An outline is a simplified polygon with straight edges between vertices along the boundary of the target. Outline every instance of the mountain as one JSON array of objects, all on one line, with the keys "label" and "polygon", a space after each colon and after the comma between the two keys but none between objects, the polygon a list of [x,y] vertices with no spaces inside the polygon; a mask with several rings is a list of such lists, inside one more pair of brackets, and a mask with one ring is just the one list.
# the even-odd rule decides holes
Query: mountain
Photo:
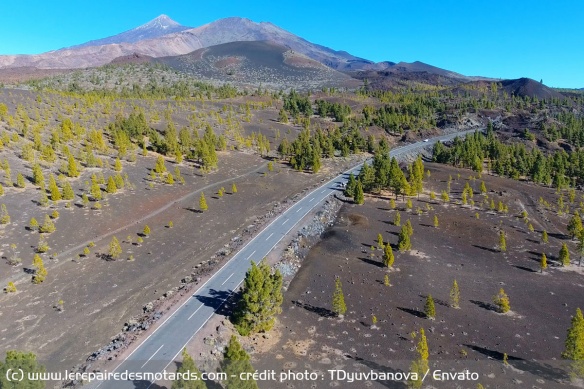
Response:
[{"label": "mountain", "polygon": [[[202,48],[225,43],[241,41],[271,41],[298,52],[325,65],[338,70],[376,69],[385,67],[384,62],[379,65],[371,61],[357,57],[343,51],[338,51],[310,42],[267,22],[256,23],[248,19],[235,17],[223,19],[195,28],[187,29],[163,15],[140,27],[112,37],[90,42],[80,45],[36,55],[14,55],[0,56],[0,68],[31,67],[46,69],[65,69],[101,66],[110,62],[116,58],[135,54],[156,57],[183,55]],[[177,32],[165,33],[174,29],[182,29]]]},{"label": "mountain", "polygon": [[527,96],[532,97],[537,97],[538,99],[563,98],[563,95],[539,82],[528,78],[521,78],[519,79],[513,79],[500,81],[503,88],[509,95],[513,95],[523,97]]},{"label": "mountain", "polygon": [[80,48],[92,46],[99,46],[112,44],[131,43],[135,43],[144,40],[157,38],[166,35],[190,29],[191,27],[183,26],[176,22],[166,15],[162,14],[149,22],[138,27],[116,35],[102,39],[94,40],[78,45],[70,47],[70,49]]},{"label": "mountain", "polygon": [[299,90],[318,89],[324,86],[333,86],[355,88],[362,84],[348,75],[331,68],[297,51],[291,50],[287,47],[272,41],[239,41],[215,45],[197,50],[185,55],[153,59],[152,62],[163,63],[180,72],[193,75],[199,79],[223,82],[227,81],[236,85],[261,85],[277,89],[295,88]]}]

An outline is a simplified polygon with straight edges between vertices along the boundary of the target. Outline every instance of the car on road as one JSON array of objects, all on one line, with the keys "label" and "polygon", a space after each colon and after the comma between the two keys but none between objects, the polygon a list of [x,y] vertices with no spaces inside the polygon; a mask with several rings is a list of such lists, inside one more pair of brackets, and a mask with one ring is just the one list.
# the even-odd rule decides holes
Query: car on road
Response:
[{"label": "car on road", "polygon": [[429,139],[424,139],[423,142],[429,142]]}]

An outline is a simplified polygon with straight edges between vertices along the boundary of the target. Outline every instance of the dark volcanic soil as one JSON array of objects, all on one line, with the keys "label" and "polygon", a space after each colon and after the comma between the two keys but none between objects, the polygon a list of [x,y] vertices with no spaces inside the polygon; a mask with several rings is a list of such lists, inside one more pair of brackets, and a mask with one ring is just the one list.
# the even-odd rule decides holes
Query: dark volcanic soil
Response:
[{"label": "dark volcanic soil", "polygon": [[[400,253],[395,250],[399,228],[392,223],[395,211],[389,210],[387,198],[368,198],[363,206],[348,204],[343,207],[336,225],[325,233],[323,241],[313,248],[287,292],[278,328],[268,337],[269,351],[255,354],[254,368],[280,371],[320,371],[325,380],[259,383],[261,387],[319,388],[332,387],[406,387],[403,383],[330,381],[328,369],[341,369],[352,372],[374,370],[387,372],[406,371],[414,358],[417,339],[412,339],[411,332],[426,329],[430,353],[430,368],[456,372],[466,369],[480,374],[478,381],[440,382],[429,379],[424,384],[439,388],[475,388],[478,382],[489,388],[551,388],[569,386],[569,380],[560,357],[571,316],[582,303],[583,273],[572,264],[566,271],[554,262],[562,242],[567,242],[572,250],[576,246],[563,235],[567,218],[537,205],[540,196],[554,205],[558,196],[551,189],[485,175],[481,177],[489,190],[488,197],[509,205],[509,214],[497,213],[479,206],[485,196],[478,194],[481,180],[471,180],[476,208],[454,204],[446,205],[425,197],[413,201],[414,211],[419,206],[424,212],[420,215],[406,211],[404,203],[398,202],[402,223],[409,219],[413,223],[412,252]],[[445,189],[448,175],[453,175],[451,199],[457,200],[470,172],[431,164],[431,175],[425,187],[438,193]],[[335,277],[341,277],[348,310],[343,320],[333,317],[330,310]],[[380,266],[382,251],[371,249],[379,232],[393,245],[396,258],[392,272]],[[500,314],[491,309],[492,298],[502,286],[510,297],[512,312]],[[450,287],[456,278],[461,290],[460,310],[448,306]],[[435,299],[437,316],[435,320],[426,319],[422,314],[427,293]],[[496,250],[498,227],[508,234],[506,254]],[[546,252],[550,266],[542,275],[538,271],[541,252]],[[517,216],[524,207],[536,231],[530,233],[525,222]],[[551,235],[549,245],[539,243],[542,228]],[[440,219],[439,229],[432,226],[434,214]],[[391,286],[383,285],[384,274],[389,274]],[[503,365],[503,353],[508,353],[510,366]],[[372,327],[372,314],[377,317],[377,328]],[[260,343],[255,346],[259,351],[265,347]]]}]

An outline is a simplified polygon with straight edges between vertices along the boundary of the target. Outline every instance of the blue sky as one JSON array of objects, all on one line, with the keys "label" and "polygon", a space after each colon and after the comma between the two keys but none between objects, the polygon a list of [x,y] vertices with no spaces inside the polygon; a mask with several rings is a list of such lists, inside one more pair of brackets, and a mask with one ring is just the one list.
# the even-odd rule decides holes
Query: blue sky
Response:
[{"label": "blue sky", "polygon": [[269,21],[312,42],[376,61],[420,61],[467,75],[478,75],[502,78],[530,77],[551,86],[584,88],[584,0],[532,1],[509,0],[503,1],[402,0],[368,1],[298,1],[277,3],[272,1],[203,1],[195,0],[155,1],[151,0],[95,1],[30,0],[21,2],[13,1],[3,5],[0,27],[0,54],[33,54],[56,49],[116,34],[144,23],[163,13],[184,25],[195,27],[224,17],[241,16],[257,21]]}]

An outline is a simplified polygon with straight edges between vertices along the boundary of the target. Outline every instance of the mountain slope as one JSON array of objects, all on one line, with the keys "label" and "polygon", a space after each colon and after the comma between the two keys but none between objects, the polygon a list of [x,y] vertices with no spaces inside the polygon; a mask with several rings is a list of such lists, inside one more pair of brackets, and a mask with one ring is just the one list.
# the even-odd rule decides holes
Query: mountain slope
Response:
[{"label": "mountain slope", "polygon": [[563,98],[564,96],[558,92],[548,87],[541,83],[529,78],[522,78],[518,79],[505,80],[501,81],[503,88],[508,94],[522,97],[527,96],[532,97],[537,97],[538,99]]},{"label": "mountain slope", "polygon": [[[158,18],[146,25],[119,35],[77,46],[35,55],[20,55],[0,56],[0,67],[34,67],[48,69],[59,69],[93,67],[106,64],[119,57],[136,54],[158,57],[186,54],[201,48],[226,43],[240,41],[272,41],[309,57],[321,63],[338,70],[375,68],[379,66],[368,60],[356,57],[346,52],[333,50],[307,41],[270,23],[265,22],[257,23],[245,18],[232,18],[222,19],[197,28],[189,29],[145,39],[150,35],[141,33],[146,30],[155,35],[173,28],[183,28],[170,23],[166,18]],[[167,28],[160,27],[165,21],[169,23]],[[124,40],[134,40],[143,39],[132,42],[120,42]],[[105,42],[113,42],[108,44],[99,44]]]},{"label": "mountain slope", "polygon": [[163,14],[145,24],[131,30],[109,37],[91,41],[68,48],[71,49],[93,46],[99,46],[112,44],[131,43],[135,43],[144,40],[157,38],[166,35],[190,29],[191,27],[183,26],[176,22],[166,15]]},{"label": "mountain slope", "polygon": [[163,63],[180,72],[193,75],[199,79],[212,81],[227,82],[238,85],[262,85],[279,89],[293,88],[301,90],[319,88],[324,86],[349,87],[358,87],[360,82],[343,73],[330,68],[298,52],[271,41],[241,41],[221,44],[200,49],[185,55],[154,59],[153,62]]}]

